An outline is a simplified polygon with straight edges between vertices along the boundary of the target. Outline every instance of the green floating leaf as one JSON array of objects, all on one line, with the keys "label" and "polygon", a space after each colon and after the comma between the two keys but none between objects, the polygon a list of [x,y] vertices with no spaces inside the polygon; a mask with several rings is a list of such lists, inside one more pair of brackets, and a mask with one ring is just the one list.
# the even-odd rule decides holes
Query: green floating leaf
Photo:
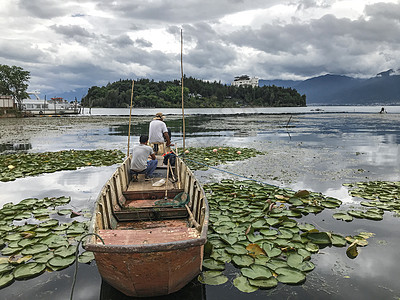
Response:
[{"label": "green floating leaf", "polygon": [[307,238],[312,242],[315,244],[322,245],[330,245],[332,242],[329,234],[325,232],[308,232],[307,234]]},{"label": "green floating leaf", "polygon": [[354,210],[350,210],[346,212],[348,213],[348,214],[353,217],[358,218],[364,218],[363,215],[363,211]]},{"label": "green floating leaf", "polygon": [[273,288],[277,286],[278,282],[274,277],[272,277],[268,279],[256,279],[258,280],[249,279],[249,282],[251,286],[254,286],[263,289],[268,289]]},{"label": "green floating leaf", "polygon": [[338,247],[342,247],[346,246],[347,242],[346,244],[346,239],[342,236],[338,234],[331,234],[332,245]]},{"label": "green floating leaf", "polygon": [[310,231],[316,228],[315,227],[315,226],[311,224],[307,223],[303,223],[305,224],[298,224],[298,228],[299,227],[301,231],[305,232]]},{"label": "green floating leaf", "polygon": [[249,293],[253,292],[258,290],[258,287],[254,286],[251,285],[246,277],[242,276],[239,276],[233,280],[233,285],[242,292]]},{"label": "green floating leaf", "polygon": [[230,247],[226,247],[225,251],[231,254],[241,255],[243,254],[247,254],[247,251],[245,247],[241,245],[239,245],[235,244],[237,245],[233,245]]},{"label": "green floating leaf", "polygon": [[284,267],[288,267],[288,265],[286,261],[281,259],[270,259],[270,261],[268,261],[266,265],[269,269],[274,270]]},{"label": "green floating leaf", "polygon": [[47,264],[51,266],[51,267],[55,267],[58,270],[62,268],[65,268],[71,265],[75,260],[75,255],[70,255],[72,256],[65,257],[55,256],[49,260]]},{"label": "green floating leaf", "polygon": [[228,278],[219,271],[203,271],[198,277],[199,282],[209,285],[220,285],[226,283],[228,280]]},{"label": "green floating leaf", "polygon": [[305,281],[306,277],[302,272],[291,268],[287,268],[283,267],[285,268],[279,268],[274,271],[278,274],[277,280],[280,282],[288,284],[299,284]]},{"label": "green floating leaf", "polygon": [[352,221],[353,219],[354,218],[350,215],[344,212],[341,212],[333,214],[333,218],[334,218],[338,220],[342,220],[348,222]]},{"label": "green floating leaf", "polygon": [[271,271],[266,267],[265,266],[257,265],[251,265],[250,267],[246,267],[241,269],[241,271],[242,275],[248,278],[253,279],[267,279],[271,277],[272,275]]},{"label": "green floating leaf", "polygon": [[204,259],[202,264],[206,269],[213,270],[219,270],[221,271],[225,269],[225,263],[212,259]]},{"label": "green floating leaf", "polygon": [[46,264],[50,259],[54,257],[54,252],[50,251],[52,252],[45,252],[39,253],[35,255],[34,254],[33,260],[34,258],[35,262],[42,263]]},{"label": "green floating leaf", "polygon": [[231,255],[228,253],[223,249],[213,249],[212,253],[211,253],[210,257],[216,260],[222,261],[228,263],[231,261]]},{"label": "green floating leaf", "polygon": [[90,251],[87,251],[83,252],[80,256],[79,254],[78,261],[80,263],[89,263],[93,260],[95,259],[94,253]]},{"label": "green floating leaf", "polygon": [[357,243],[356,241],[354,242],[350,245],[346,251],[346,255],[350,258],[353,259],[357,257],[358,256]]},{"label": "green floating leaf", "polygon": [[60,211],[59,209],[57,213],[60,215],[67,215],[72,213],[72,210],[70,209],[61,209]]},{"label": "green floating leaf", "polygon": [[232,262],[239,267],[247,267],[254,263],[254,258],[248,255],[236,255],[232,257]]},{"label": "green floating leaf", "polygon": [[262,247],[265,252],[266,253],[268,257],[275,257],[279,256],[282,252],[279,248],[275,247],[274,246],[273,244],[269,243],[263,243],[263,247]]},{"label": "green floating leaf", "polygon": [[0,288],[3,288],[9,285],[14,281],[14,277],[12,272],[7,272],[9,273],[1,273],[0,276]]},{"label": "green floating leaf", "polygon": [[[7,263],[5,264],[0,264],[0,274],[8,273],[9,272],[13,270],[14,268],[15,267],[11,264]],[[8,259],[7,260],[8,262]]]},{"label": "green floating leaf", "polygon": [[383,214],[378,213],[374,211],[369,210],[367,211],[362,214],[364,218],[377,221],[383,220]]},{"label": "green floating leaf", "polygon": [[14,270],[13,275],[14,273],[14,278],[18,280],[30,278],[34,277],[40,274],[45,270],[46,266],[47,265],[39,263],[33,262],[29,263],[17,266]]},{"label": "green floating leaf", "polygon": [[291,253],[293,254],[289,254],[287,258],[287,263],[290,267],[294,268],[299,269],[301,264],[302,264],[304,258],[300,255],[296,253]]},{"label": "green floating leaf", "polygon": [[230,245],[231,245],[235,244],[238,240],[238,236],[235,232],[234,234],[232,234],[224,235],[226,234],[220,235],[220,239],[224,241],[226,243]]},{"label": "green floating leaf", "polygon": [[48,246],[43,244],[37,244],[29,246],[25,248],[20,252],[24,255],[32,255],[37,254],[39,253],[48,251]]}]

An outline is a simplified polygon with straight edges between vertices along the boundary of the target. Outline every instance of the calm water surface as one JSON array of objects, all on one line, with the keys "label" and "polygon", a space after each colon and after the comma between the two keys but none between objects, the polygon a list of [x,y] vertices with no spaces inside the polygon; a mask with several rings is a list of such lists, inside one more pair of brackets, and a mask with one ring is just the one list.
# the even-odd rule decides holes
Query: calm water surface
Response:
[{"label": "calm water surface", "polygon": [[[189,113],[186,120],[186,146],[224,146],[252,147],[267,153],[252,159],[223,165],[221,169],[264,182],[296,190],[307,189],[336,197],[344,201],[344,208],[351,206],[357,207],[359,200],[349,196],[342,183],[373,180],[400,181],[400,107],[386,107],[389,113],[384,115],[376,113],[381,107],[345,107],[330,111],[331,107],[323,107],[325,113],[310,111],[315,107],[290,109],[291,114],[266,111],[242,111],[226,109],[218,113],[194,112]],[[361,249],[359,256],[353,260],[348,259],[343,248],[325,248],[311,258],[316,266],[315,270],[308,274],[306,282],[300,286],[279,285],[273,290],[262,290],[249,294],[239,292],[230,282],[239,273],[234,267],[228,266],[225,273],[232,279],[222,286],[203,286],[195,280],[179,293],[158,299],[292,299],[398,299],[400,295],[398,280],[400,276],[400,235],[399,230],[400,220],[387,211],[383,221],[377,222],[357,219],[350,223],[339,221],[332,218],[333,210],[325,210],[322,214],[304,216],[300,222],[311,222],[321,230],[331,231],[345,235],[354,235],[362,231],[373,232],[376,236],[369,239],[369,245]],[[115,111],[106,116],[94,109],[91,116],[83,116],[68,118],[42,118],[22,119],[17,122],[0,119],[0,153],[55,151],[69,149],[120,149],[126,153],[128,126],[127,114]],[[72,197],[71,206],[76,209],[92,208],[98,192],[116,167],[92,167],[41,175],[0,184],[0,205],[9,202],[16,203],[25,198],[67,195]],[[0,299],[69,299],[74,269],[71,267],[59,272],[47,273],[27,281],[17,281],[9,287],[0,290]],[[79,265],[78,278],[73,299],[129,299],[102,281],[94,262],[90,265]],[[147,110],[135,118],[131,139],[132,143],[136,143],[140,134],[147,133],[148,122],[156,110]],[[173,115],[181,112],[169,111],[170,116],[165,120],[173,133],[173,140],[182,145],[182,121]],[[209,182],[232,176],[222,171],[195,172],[203,182]]]}]

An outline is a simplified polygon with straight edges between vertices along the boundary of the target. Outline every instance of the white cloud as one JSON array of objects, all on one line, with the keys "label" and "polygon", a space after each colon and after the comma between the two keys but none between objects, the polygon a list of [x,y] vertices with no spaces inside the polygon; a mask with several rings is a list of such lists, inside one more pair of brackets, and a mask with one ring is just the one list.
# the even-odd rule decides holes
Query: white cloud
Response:
[{"label": "white cloud", "polygon": [[238,74],[247,74],[265,78],[299,79],[329,73],[364,77],[373,76],[380,71],[399,68],[400,30],[400,2],[393,0],[292,0],[282,1],[246,0],[200,1],[190,0],[180,3],[170,0],[138,1],[127,0],[105,1],[84,0],[80,1],[32,0],[2,0],[3,16],[0,20],[0,64],[19,65],[32,73],[30,89],[40,89],[62,91],[102,84],[123,78],[146,77],[157,80],[167,80],[180,78],[180,29],[183,28],[184,40],[184,68],[187,75],[202,79],[217,80],[228,83]]}]

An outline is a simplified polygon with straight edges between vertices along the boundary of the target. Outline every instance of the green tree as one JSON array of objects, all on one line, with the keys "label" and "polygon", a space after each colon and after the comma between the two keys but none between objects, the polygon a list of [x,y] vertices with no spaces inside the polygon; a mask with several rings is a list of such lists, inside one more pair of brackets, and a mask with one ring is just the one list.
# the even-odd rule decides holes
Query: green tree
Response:
[{"label": "green tree", "polygon": [[23,70],[23,68],[15,66],[1,65],[0,63],[0,94],[11,96],[13,96],[16,100],[18,104],[19,108],[21,108],[21,103],[23,98],[28,98],[27,90],[28,86],[27,82],[29,82],[30,76],[30,72]]}]

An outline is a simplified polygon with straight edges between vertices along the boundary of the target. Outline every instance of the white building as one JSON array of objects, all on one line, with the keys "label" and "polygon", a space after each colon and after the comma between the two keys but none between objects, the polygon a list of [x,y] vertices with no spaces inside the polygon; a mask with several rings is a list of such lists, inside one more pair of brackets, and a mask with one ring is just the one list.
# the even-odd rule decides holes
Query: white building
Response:
[{"label": "white building", "polygon": [[243,76],[237,76],[232,83],[232,86],[246,86],[258,87],[259,85],[259,78],[255,77],[251,78],[250,77],[246,75],[241,75]]}]

